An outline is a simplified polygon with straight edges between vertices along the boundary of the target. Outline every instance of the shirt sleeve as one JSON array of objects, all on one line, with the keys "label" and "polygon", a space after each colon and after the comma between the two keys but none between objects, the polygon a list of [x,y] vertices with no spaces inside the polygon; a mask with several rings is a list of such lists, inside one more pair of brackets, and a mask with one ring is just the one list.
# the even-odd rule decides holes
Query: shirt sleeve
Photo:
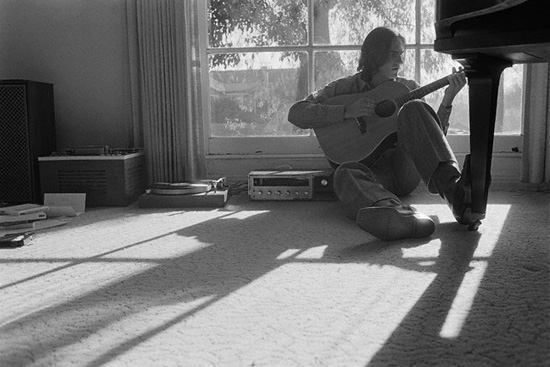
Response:
[{"label": "shirt sleeve", "polygon": [[346,105],[327,105],[322,103],[334,96],[353,93],[351,89],[352,81],[350,78],[344,78],[333,82],[321,89],[313,93],[303,100],[297,102],[290,108],[288,116],[289,122],[300,128],[305,129],[316,128],[330,125],[344,120],[345,111]]},{"label": "shirt sleeve", "polygon": [[441,104],[437,112],[441,125],[441,128],[446,136],[450,125],[450,117],[452,109],[452,106],[446,107]]}]

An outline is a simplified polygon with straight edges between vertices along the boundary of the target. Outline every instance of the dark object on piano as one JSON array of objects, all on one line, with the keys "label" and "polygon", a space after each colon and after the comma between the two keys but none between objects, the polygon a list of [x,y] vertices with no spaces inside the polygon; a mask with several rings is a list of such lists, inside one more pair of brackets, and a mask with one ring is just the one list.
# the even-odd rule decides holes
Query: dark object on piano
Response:
[{"label": "dark object on piano", "polygon": [[[490,175],[498,89],[501,74],[504,69],[516,63],[550,62],[550,7],[547,0],[436,0],[436,21],[435,25],[436,37],[434,44],[435,51],[451,54],[453,58],[464,66],[468,80],[470,113],[470,161],[472,193],[472,212],[480,219],[484,218],[486,209],[488,193],[491,179]],[[480,224],[476,222],[471,226],[474,230]]]}]

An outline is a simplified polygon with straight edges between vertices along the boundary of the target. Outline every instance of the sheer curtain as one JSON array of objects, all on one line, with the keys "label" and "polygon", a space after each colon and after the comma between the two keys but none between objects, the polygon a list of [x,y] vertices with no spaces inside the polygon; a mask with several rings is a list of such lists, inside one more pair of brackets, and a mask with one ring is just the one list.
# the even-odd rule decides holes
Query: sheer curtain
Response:
[{"label": "sheer curtain", "polygon": [[550,183],[550,177],[550,76],[548,63],[529,64],[526,69],[526,84],[528,87],[525,94],[524,125],[524,149],[522,161],[522,168],[521,181],[531,183]]},{"label": "sheer curtain", "polygon": [[127,24],[129,51],[130,85],[134,139],[135,144],[144,146],[149,182],[185,182],[206,178],[201,101],[200,70],[198,51],[197,0],[127,0]]}]

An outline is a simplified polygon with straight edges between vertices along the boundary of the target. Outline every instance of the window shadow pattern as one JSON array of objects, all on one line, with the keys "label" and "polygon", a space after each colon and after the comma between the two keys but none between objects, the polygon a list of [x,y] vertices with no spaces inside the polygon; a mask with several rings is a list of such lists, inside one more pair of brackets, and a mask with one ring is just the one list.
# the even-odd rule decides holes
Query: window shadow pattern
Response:
[{"label": "window shadow pattern", "polygon": [[[418,300],[376,353],[367,358],[366,366],[413,365],[425,366],[454,365],[504,366],[509,365],[543,366],[549,359],[549,284],[547,235],[541,234],[538,239],[526,233],[535,221],[547,226],[547,198],[527,197],[527,202],[517,206],[512,204],[500,237],[490,258],[476,258],[475,250],[484,239],[483,232],[466,232],[463,227],[451,222],[440,224],[432,239],[385,243],[364,236],[353,223],[345,220],[337,203],[277,203],[270,205],[270,211],[262,211],[258,203],[245,203],[238,206],[241,210],[259,210],[257,214],[240,220],[229,207],[226,215],[176,231],[184,246],[186,239],[193,238],[208,246],[182,256],[150,260],[156,265],[129,277],[57,304],[34,312],[0,326],[0,365],[26,366],[43,360],[53,363],[64,356],[55,353],[81,340],[89,338],[125,318],[135,316],[159,306],[184,304],[202,300],[196,306],[182,307],[182,312],[167,316],[163,321],[89,356],[82,356],[86,366],[101,366],[115,360],[129,351],[214,305],[286,264],[338,264],[341,268],[351,264],[398,267],[412,272],[433,274],[434,278]],[[460,333],[454,338],[441,337],[441,330],[459,289],[473,261],[487,261],[487,267]],[[434,258],[403,258],[403,250],[432,244],[433,240],[439,243],[439,254]],[[298,255],[280,260],[281,253],[292,249],[302,253],[314,248],[324,248],[322,256],[311,259],[300,259]],[[538,218],[526,214],[525,207],[533,208]],[[78,264],[87,263],[84,259],[73,259]],[[339,353],[336,347],[329,352]],[[283,283],[273,287],[286,287]],[[99,256],[91,261],[101,261]],[[68,259],[58,259],[65,264]],[[120,249],[133,245],[125,244]],[[135,261],[148,261],[144,258]]]}]

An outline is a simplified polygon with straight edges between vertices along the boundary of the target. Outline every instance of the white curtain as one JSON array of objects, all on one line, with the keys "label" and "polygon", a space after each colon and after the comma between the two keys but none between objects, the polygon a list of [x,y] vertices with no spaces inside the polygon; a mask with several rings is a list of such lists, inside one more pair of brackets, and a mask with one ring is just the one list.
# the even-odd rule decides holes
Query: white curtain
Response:
[{"label": "white curtain", "polygon": [[127,24],[129,49],[130,83],[134,137],[134,144],[144,146],[149,182],[185,182],[206,178],[201,101],[200,68],[197,47],[198,38],[197,9],[197,0],[127,0]]},{"label": "white curtain", "polygon": [[524,108],[524,149],[522,161],[522,170],[521,181],[531,183],[550,183],[550,177],[550,76],[548,63],[529,64],[526,69],[526,83],[527,89],[525,93]]}]

